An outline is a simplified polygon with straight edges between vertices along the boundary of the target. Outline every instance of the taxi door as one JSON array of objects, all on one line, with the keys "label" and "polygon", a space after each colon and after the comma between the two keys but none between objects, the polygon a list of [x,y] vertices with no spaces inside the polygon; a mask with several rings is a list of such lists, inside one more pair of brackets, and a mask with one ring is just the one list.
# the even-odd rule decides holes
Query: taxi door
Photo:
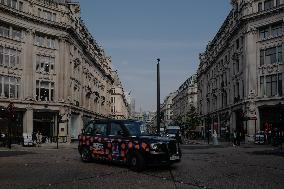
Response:
[{"label": "taxi door", "polygon": [[108,141],[107,134],[108,123],[106,122],[97,122],[93,124],[93,129],[92,133],[93,137],[92,146],[92,157],[96,159],[105,159],[107,158],[106,149]]},{"label": "taxi door", "polygon": [[121,123],[117,122],[111,122],[110,126],[109,133],[110,144],[108,144],[109,150],[109,159],[113,160],[114,161],[126,161],[126,155],[127,137],[127,133],[125,129]]}]

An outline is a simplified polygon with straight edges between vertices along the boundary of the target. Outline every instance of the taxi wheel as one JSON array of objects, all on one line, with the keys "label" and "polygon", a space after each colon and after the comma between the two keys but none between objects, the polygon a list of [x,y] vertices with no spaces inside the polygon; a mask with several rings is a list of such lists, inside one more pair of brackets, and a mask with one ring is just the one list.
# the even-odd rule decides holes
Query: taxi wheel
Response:
[{"label": "taxi wheel", "polygon": [[143,171],[145,168],[145,163],[144,159],[140,153],[138,152],[134,152],[136,153],[132,153],[129,157],[128,161],[130,169],[134,171],[139,172]]},{"label": "taxi wheel", "polygon": [[81,158],[83,162],[91,162],[92,159],[90,151],[87,147],[84,147],[81,151]]}]

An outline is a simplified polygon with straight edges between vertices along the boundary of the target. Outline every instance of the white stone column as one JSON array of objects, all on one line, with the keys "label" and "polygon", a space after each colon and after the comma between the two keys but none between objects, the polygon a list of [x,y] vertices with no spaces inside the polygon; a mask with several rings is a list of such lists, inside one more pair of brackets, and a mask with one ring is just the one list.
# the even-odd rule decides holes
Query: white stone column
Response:
[{"label": "white stone column", "polygon": [[24,112],[23,121],[23,133],[25,133],[32,134],[33,130],[33,111],[32,107],[28,107],[25,113]]},{"label": "white stone column", "polygon": [[30,30],[28,30],[26,34],[25,41],[25,43],[22,54],[23,54],[22,60],[21,62],[22,66],[24,69],[24,73],[22,78],[24,81],[24,86],[22,87],[24,96],[23,94],[24,99],[29,98],[33,98],[34,94],[33,93],[34,89],[33,89],[35,81],[34,76],[34,66],[33,66],[35,62],[34,61],[35,57],[34,50],[34,31]]},{"label": "white stone column", "polygon": [[81,113],[78,117],[78,123],[77,121],[78,125],[78,131],[77,129],[78,132],[76,133],[80,134],[82,129],[83,129],[84,126],[83,123],[84,125],[83,120],[83,114]]}]

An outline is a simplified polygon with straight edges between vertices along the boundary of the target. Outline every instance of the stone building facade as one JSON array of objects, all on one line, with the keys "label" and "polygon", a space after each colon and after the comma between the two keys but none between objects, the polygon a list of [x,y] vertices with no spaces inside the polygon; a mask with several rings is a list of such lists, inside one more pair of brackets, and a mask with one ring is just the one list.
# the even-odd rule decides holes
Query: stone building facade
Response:
[{"label": "stone building facade", "polygon": [[160,127],[164,126],[165,127],[169,125],[173,122],[173,111],[172,107],[173,105],[173,98],[176,96],[177,92],[172,92],[174,93],[171,93],[166,97],[161,105],[161,112],[163,116],[163,119],[161,121],[162,126]]},{"label": "stone building facade", "polygon": [[190,77],[180,86],[172,100],[172,110],[173,112],[172,119],[175,120],[178,118],[181,118],[183,122],[184,121],[186,113],[189,112],[189,111],[192,106],[196,108],[197,106],[197,88],[196,75],[193,75]]},{"label": "stone building facade", "polygon": [[[0,104],[2,111],[9,103],[13,103],[16,109],[16,120],[12,127],[12,136],[20,136],[24,133],[30,134],[39,131],[45,136],[51,139],[58,134],[63,140],[77,139],[78,133],[82,130],[83,122],[95,117],[108,117],[110,114],[110,91],[113,81],[111,74],[111,62],[110,58],[106,56],[104,50],[99,46],[91,35],[80,17],[80,5],[71,1],[57,0],[0,0]],[[0,127],[2,133],[7,129],[7,121],[3,115],[0,119]]]},{"label": "stone building facade", "polygon": [[256,131],[261,130],[270,130],[274,128],[283,129],[284,123],[284,109],[283,86],[284,71],[283,58],[283,38],[284,0],[233,0],[231,2],[233,7],[223,24],[214,38],[207,46],[205,52],[200,55],[200,63],[197,74],[198,86],[198,110],[203,120],[202,123],[207,129],[216,130],[219,136],[225,136],[226,131],[233,132],[235,129],[243,138],[252,139]]},{"label": "stone building facade", "polygon": [[127,101],[126,98],[124,90],[121,82],[118,76],[117,70],[112,72],[114,80],[114,81],[113,85],[111,89],[111,116],[116,119],[128,119],[130,115],[130,106]]}]

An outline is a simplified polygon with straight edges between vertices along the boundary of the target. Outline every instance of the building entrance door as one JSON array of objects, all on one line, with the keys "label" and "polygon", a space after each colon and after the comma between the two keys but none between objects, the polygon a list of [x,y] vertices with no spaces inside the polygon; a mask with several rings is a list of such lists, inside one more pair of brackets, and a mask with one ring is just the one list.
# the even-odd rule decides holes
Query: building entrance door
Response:
[{"label": "building entrance door", "polygon": [[47,139],[51,140],[54,135],[54,129],[55,117],[55,113],[49,112],[36,112],[34,113],[33,130],[34,132],[38,132],[42,134],[43,142],[47,141],[45,140]]}]

